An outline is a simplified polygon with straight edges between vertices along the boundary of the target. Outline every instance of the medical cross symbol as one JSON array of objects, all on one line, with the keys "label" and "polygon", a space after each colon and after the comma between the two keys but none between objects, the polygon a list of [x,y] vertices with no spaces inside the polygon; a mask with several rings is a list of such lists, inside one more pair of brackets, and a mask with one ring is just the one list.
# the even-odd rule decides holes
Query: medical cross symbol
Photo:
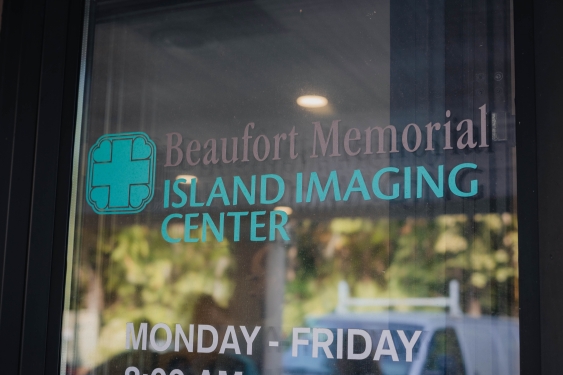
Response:
[{"label": "medical cross symbol", "polygon": [[115,214],[140,212],[152,198],[154,189],[154,177],[156,146],[145,133],[123,133],[102,136],[91,149],[89,155],[89,169],[87,185],[87,200],[91,207],[99,214]]},{"label": "medical cross symbol", "polygon": [[149,177],[147,173],[149,169],[149,160],[132,161],[132,140],[118,140],[113,142],[111,161],[108,163],[102,163],[94,164],[93,182],[93,186],[109,186],[109,205],[112,207],[127,207],[129,203],[129,191],[132,185],[149,183]]}]

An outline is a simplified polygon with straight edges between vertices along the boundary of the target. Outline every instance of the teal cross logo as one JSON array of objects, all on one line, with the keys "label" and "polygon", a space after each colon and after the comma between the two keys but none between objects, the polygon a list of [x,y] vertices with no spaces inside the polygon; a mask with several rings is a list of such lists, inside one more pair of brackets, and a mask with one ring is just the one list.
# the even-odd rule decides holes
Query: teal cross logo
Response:
[{"label": "teal cross logo", "polygon": [[86,198],[88,203],[97,214],[119,214],[136,213],[142,211],[152,199],[154,192],[154,181],[156,157],[156,146],[146,133],[139,132],[104,135],[91,147],[88,158],[88,169],[86,189]]}]

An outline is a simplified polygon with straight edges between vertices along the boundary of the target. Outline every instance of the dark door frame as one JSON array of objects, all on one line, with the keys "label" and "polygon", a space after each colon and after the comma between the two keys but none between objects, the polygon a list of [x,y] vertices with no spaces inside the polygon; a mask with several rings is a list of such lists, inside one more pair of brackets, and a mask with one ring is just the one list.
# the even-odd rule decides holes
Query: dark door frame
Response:
[{"label": "dark door frame", "polygon": [[0,236],[2,243],[0,250],[0,338],[0,361],[2,374],[58,374],[60,341],[66,259],[67,226],[70,196],[73,139],[80,64],[84,2],[75,0],[6,0],[4,4],[0,44],[0,153],[0,173],[4,178],[0,179]]},{"label": "dark door frame", "polygon": [[[85,4],[85,0],[5,0],[0,35],[0,177],[0,215],[0,347],[0,371],[4,374],[59,374],[60,342],[66,268],[66,251],[71,184],[74,129],[76,120]],[[563,288],[558,286],[563,268],[563,253],[559,245],[563,240],[563,195],[559,189],[563,184],[560,160],[563,154],[557,150],[563,137],[563,125],[556,121],[563,118],[563,56],[563,23],[559,19],[563,11],[563,2],[554,0],[514,0],[517,158],[519,233],[521,374],[557,374],[563,366],[563,356],[554,350],[563,347]]]}]

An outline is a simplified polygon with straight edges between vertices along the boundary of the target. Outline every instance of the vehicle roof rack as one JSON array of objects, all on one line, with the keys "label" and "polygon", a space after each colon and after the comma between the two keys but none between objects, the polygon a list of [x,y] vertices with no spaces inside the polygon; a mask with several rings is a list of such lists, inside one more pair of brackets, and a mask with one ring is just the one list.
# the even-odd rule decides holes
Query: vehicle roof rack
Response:
[{"label": "vehicle roof rack", "polygon": [[462,311],[460,305],[460,288],[458,280],[451,280],[449,283],[449,296],[445,297],[421,298],[359,298],[351,297],[349,285],[346,281],[340,281],[338,285],[338,303],[336,309],[336,313],[345,313],[349,312],[349,307],[384,307],[399,306],[422,307],[437,307],[448,308],[450,315],[457,316],[462,316]]}]

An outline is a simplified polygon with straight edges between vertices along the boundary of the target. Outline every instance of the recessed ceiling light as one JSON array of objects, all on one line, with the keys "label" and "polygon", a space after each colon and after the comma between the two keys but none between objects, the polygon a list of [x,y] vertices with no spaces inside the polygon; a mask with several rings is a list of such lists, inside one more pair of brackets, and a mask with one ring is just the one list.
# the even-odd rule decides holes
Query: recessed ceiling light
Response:
[{"label": "recessed ceiling light", "polygon": [[186,180],[185,184],[186,184],[190,185],[193,178],[194,179],[197,181],[197,177],[193,175],[178,175],[176,178],[176,180],[182,179]]},{"label": "recessed ceiling light", "polygon": [[300,96],[297,100],[297,104],[303,107],[308,108],[320,108],[325,106],[328,104],[328,100],[324,97],[323,96],[311,95],[306,95],[304,96]]},{"label": "recessed ceiling light", "polygon": [[274,211],[280,211],[284,212],[288,215],[291,215],[293,212],[292,208],[287,206],[278,206],[274,208]]}]

